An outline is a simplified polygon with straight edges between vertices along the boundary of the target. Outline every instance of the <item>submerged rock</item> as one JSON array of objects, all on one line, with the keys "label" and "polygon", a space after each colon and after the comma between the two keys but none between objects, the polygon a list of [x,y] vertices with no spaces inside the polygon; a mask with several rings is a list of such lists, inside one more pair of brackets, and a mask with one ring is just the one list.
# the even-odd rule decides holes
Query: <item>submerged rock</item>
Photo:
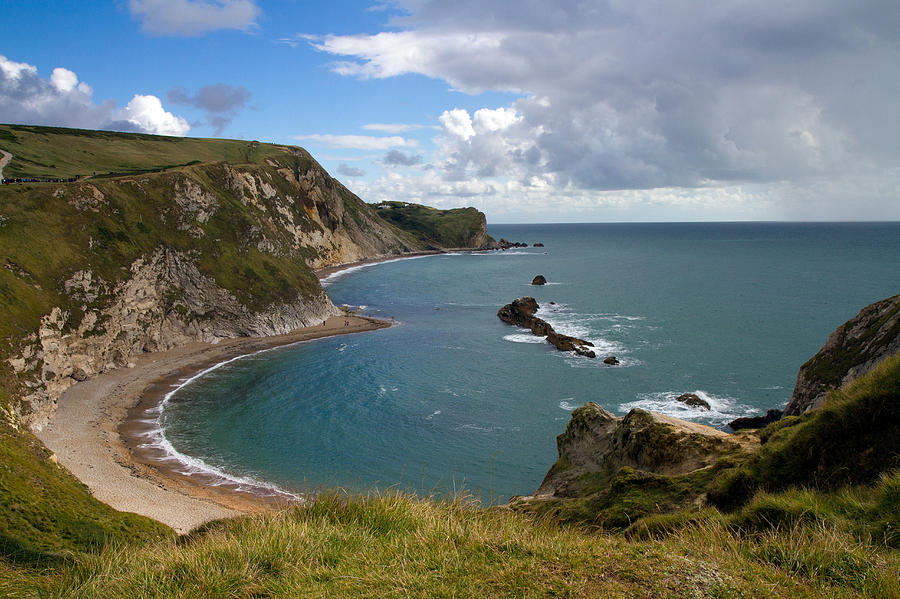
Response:
[{"label": "submerged rock", "polygon": [[538,275],[533,278],[531,285],[545,285],[547,282],[546,278],[542,275]]},{"label": "submerged rock", "polygon": [[544,247],[544,244],[540,242],[535,242],[532,247]]},{"label": "submerged rock", "polygon": [[609,365],[619,365],[620,361],[614,356],[609,356],[603,360],[603,363]]},{"label": "submerged rock", "polygon": [[703,399],[696,394],[692,393],[685,393],[675,398],[676,401],[680,402],[692,407],[698,407],[710,410],[711,408],[708,402]]}]

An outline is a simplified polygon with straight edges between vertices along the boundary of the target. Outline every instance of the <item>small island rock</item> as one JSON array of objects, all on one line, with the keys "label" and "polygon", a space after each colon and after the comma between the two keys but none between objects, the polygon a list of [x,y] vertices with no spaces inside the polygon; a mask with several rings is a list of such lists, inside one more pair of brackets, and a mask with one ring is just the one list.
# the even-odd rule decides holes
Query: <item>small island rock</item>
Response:
[{"label": "small island rock", "polygon": [[535,276],[532,281],[531,285],[545,285],[547,282],[546,278],[542,275],[538,274],[540,275]]},{"label": "small island rock", "polygon": [[544,244],[540,242],[537,242],[533,244],[533,247],[544,247]]},{"label": "small island rock", "polygon": [[619,365],[620,361],[614,356],[609,356],[603,360],[603,363],[609,365]]},{"label": "small island rock", "polygon": [[710,410],[711,408],[708,402],[701,398],[697,394],[691,393],[685,393],[675,398],[676,401],[680,402],[692,407],[698,407]]}]

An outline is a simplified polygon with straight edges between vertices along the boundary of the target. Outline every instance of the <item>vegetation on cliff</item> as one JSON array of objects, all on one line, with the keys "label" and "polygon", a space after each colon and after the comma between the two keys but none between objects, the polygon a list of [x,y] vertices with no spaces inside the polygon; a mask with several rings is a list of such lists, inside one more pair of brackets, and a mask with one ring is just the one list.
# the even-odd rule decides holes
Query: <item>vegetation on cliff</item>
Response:
[{"label": "vegetation on cliff", "polygon": [[117,546],[134,546],[161,539],[174,538],[174,532],[166,526],[145,517],[117,511],[94,499],[86,487],[55,462],[48,450],[29,432],[18,430],[0,419],[0,549],[0,556],[10,562],[35,566],[44,566],[61,563],[75,555],[101,550],[109,544]]},{"label": "vegetation on cliff", "polygon": [[382,202],[373,206],[379,216],[411,234],[431,249],[470,248],[486,247],[494,240],[486,234],[486,223],[484,214],[471,207],[446,210],[440,210],[426,206],[402,202]]},{"label": "vegetation on cliff", "polygon": [[[249,314],[321,292],[311,268],[373,255],[421,248],[484,245],[484,217],[472,209],[444,212],[391,202],[373,210],[326,174],[304,150],[252,142],[186,139],[0,125],[0,146],[15,155],[4,175],[45,177],[92,176],[75,183],[17,184],[0,190],[0,454],[0,596],[18,597],[575,596],[646,597],[900,597],[900,446],[900,356],[890,358],[844,390],[832,391],[824,407],[779,421],[737,443],[639,411],[620,419],[590,405],[576,411],[541,498],[515,506],[482,508],[464,499],[423,499],[395,492],[360,497],[325,492],[307,505],[275,514],[212,523],[180,539],[156,521],[115,511],[94,499],[21,424],[19,406],[26,394],[48,381],[80,379],[65,353],[57,363],[40,357],[73,340],[105,339],[102,359],[119,360],[112,351],[129,336],[115,310],[159,311],[156,322],[174,318],[206,326],[232,299]],[[591,437],[608,441],[614,452],[599,457],[581,442]],[[149,273],[152,290],[133,286],[139,273]],[[122,350],[151,350],[136,336]]]}]

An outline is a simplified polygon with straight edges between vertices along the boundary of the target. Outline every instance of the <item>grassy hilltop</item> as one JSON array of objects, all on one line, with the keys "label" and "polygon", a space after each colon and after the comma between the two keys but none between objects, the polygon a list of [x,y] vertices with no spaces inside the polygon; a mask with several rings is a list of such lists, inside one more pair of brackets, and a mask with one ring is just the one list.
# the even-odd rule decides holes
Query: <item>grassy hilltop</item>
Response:
[{"label": "grassy hilltop", "polygon": [[[354,496],[328,490],[307,505],[274,514],[211,523],[183,537],[145,517],[117,512],[94,498],[18,420],[23,397],[45,381],[63,376],[29,364],[17,372],[8,360],[32,342],[49,310],[60,307],[67,318],[51,340],[101,338],[121,344],[118,332],[105,330],[116,295],[141,259],[162,248],[181,257],[251,312],[321,291],[310,266],[364,253],[395,252],[478,242],[484,216],[472,209],[442,211],[396,202],[369,207],[325,173],[310,155],[298,148],[231,140],[204,140],[0,124],[0,148],[14,154],[4,177],[81,178],[77,183],[17,184],[0,188],[0,597],[229,597],[786,597],[900,597],[900,355],[889,359],[845,389],[833,391],[825,407],[782,420],[756,433],[763,442],[757,453],[733,455],[689,475],[667,477],[621,468],[602,489],[585,479],[583,496],[566,497],[529,511],[476,505],[466,498],[421,498],[399,492]],[[206,322],[185,303],[182,286],[165,286],[157,307],[166,318]],[[104,285],[73,294],[73,273],[86,270]],[[91,329],[83,326],[88,314],[100,315]]]}]

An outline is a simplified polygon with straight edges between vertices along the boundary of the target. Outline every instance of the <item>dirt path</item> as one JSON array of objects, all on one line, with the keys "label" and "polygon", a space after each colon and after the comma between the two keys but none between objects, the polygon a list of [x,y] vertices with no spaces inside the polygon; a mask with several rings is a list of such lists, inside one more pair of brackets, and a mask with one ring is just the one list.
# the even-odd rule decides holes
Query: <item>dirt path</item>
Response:
[{"label": "dirt path", "polygon": [[0,150],[0,155],[3,155],[0,158],[0,179],[2,179],[2,175],[3,169],[6,166],[13,156],[13,155],[5,151]]}]

